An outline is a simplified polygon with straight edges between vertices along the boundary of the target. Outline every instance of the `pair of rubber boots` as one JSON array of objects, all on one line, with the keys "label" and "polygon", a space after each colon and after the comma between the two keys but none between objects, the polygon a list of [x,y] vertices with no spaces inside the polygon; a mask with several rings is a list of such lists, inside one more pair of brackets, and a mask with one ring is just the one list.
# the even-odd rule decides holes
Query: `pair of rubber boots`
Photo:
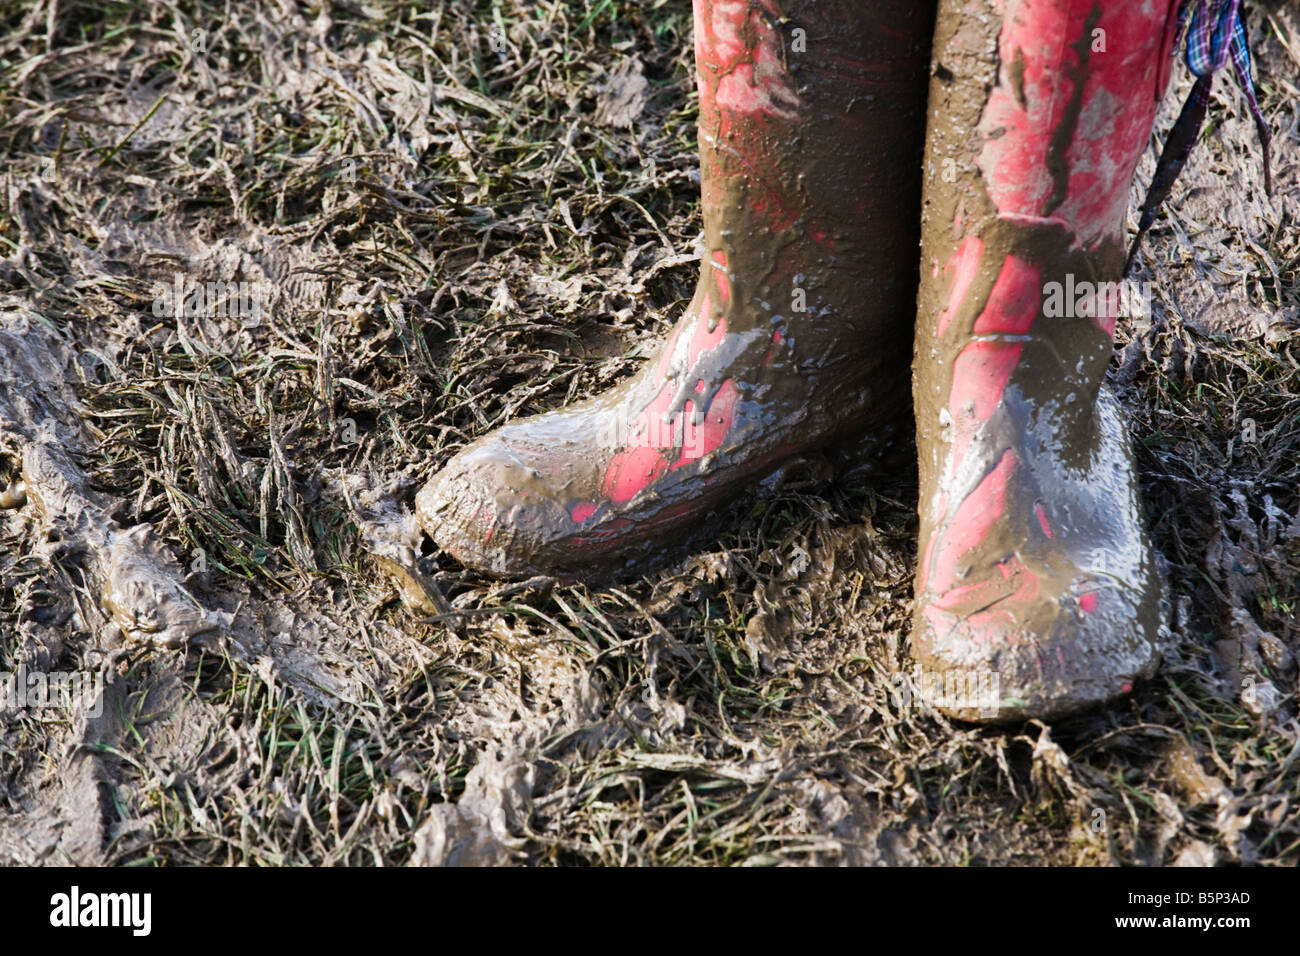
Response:
[{"label": "pair of rubber boots", "polygon": [[695,296],[655,361],[603,396],[502,427],[461,450],[418,495],[416,512],[435,543],[467,565],[500,575],[580,575],[653,562],[780,463],[820,445],[893,435],[906,420],[908,345],[920,467],[920,539],[911,645],[922,695],[951,716],[976,722],[1059,715],[1120,695],[1156,668],[1163,588],[1140,514],[1134,467],[1125,427],[1102,382],[1112,349],[1129,189],[1168,77],[1177,23],[1173,0],[945,0],[937,6],[913,0],[694,0],[705,253]]}]

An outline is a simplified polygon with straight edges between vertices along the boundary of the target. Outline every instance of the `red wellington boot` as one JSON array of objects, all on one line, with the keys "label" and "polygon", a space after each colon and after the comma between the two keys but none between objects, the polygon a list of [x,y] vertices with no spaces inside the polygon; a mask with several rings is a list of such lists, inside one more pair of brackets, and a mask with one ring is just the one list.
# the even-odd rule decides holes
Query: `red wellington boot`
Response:
[{"label": "red wellington boot", "polygon": [[934,45],[922,228],[922,268],[913,380],[920,463],[920,546],[912,643],[923,695],[952,716],[979,721],[1063,714],[1124,692],[1156,667],[1163,616],[1163,587],[1143,525],[1129,440],[1116,403],[1102,385],[1111,350],[1129,190],[1167,79],[1177,24],[1173,0],[941,0]]},{"label": "red wellington boot", "polygon": [[419,493],[416,511],[437,544],[469,566],[500,574],[591,572],[642,567],[708,523],[704,519],[786,458],[818,445],[906,423],[906,352],[913,312],[925,79],[934,5],[895,0],[864,5],[847,0],[696,0],[694,9],[700,114],[699,139],[706,248],[696,293],[657,358],[610,393],[504,427],[463,448]]}]

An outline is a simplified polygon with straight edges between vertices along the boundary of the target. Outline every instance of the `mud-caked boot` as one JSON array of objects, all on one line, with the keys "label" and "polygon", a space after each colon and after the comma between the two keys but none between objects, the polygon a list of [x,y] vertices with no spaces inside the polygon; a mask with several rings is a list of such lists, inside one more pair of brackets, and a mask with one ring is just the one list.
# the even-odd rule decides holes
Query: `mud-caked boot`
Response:
[{"label": "mud-caked boot", "polygon": [[933,52],[922,225],[922,258],[913,378],[920,472],[920,534],[912,647],[920,694],[948,715],[981,722],[1060,715],[1119,695],[1155,670],[1163,614],[1163,583],[1144,527],[1128,434],[1116,403],[1104,386],[1121,288],[1129,188],[1168,77],[1177,19],[1173,0],[945,0],[940,5]]},{"label": "mud-caked boot", "polygon": [[694,11],[705,250],[695,296],[655,359],[627,381],[599,397],[502,427],[462,449],[419,493],[416,507],[423,526],[441,548],[469,566],[499,574],[606,574],[645,567],[684,538],[711,526],[711,515],[783,461],[821,444],[906,426],[907,352],[914,312],[925,91],[934,5],[898,0],[868,4],[819,0],[696,0]]}]

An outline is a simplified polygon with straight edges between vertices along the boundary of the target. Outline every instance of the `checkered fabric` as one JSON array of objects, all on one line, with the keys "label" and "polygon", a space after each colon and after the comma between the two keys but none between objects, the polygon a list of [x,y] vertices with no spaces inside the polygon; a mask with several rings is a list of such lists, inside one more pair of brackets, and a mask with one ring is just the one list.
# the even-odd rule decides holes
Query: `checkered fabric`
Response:
[{"label": "checkered fabric", "polygon": [[1142,239],[1171,190],[1197,139],[1208,109],[1214,75],[1231,59],[1234,71],[1243,90],[1261,142],[1266,192],[1272,193],[1270,153],[1271,133],[1257,101],[1246,29],[1241,0],[1183,0],[1178,15],[1180,34],[1185,35],[1184,60],[1197,81],[1166,141],[1141,210],[1138,233],[1129,251],[1130,264]]}]

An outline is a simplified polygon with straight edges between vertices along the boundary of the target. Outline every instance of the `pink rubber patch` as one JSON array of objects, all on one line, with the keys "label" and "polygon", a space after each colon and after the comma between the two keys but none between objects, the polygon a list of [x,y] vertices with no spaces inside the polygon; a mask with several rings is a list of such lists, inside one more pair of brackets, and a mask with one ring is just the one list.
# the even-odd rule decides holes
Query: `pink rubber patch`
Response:
[{"label": "pink rubber patch", "polygon": [[1038,267],[1012,255],[1007,255],[984,308],[972,329],[976,335],[997,334],[1026,334],[1039,314],[1042,295],[1041,273]]},{"label": "pink rubber patch", "polygon": [[1099,304],[1098,314],[1093,316],[1094,323],[1109,337],[1113,337],[1114,332],[1117,322],[1118,313],[1117,309],[1112,307],[1116,304],[1111,302],[1109,296],[1099,297],[1094,300]]},{"label": "pink rubber patch", "polygon": [[951,284],[946,307],[937,318],[936,332],[938,337],[943,337],[952,319],[959,310],[968,292],[978,268],[983,248],[983,241],[978,236],[968,236],[956,252],[944,267],[944,272],[952,275]]},{"label": "pink rubber patch", "polygon": [[1053,535],[1044,509],[1041,502],[1036,502],[1034,507],[1041,528],[1045,536],[1050,539]]},{"label": "pink rubber patch", "polygon": [[985,604],[996,602],[1005,589],[998,581],[985,580],[975,583],[951,588],[931,602],[932,606],[947,610],[952,610],[959,607],[964,603]]},{"label": "pink rubber patch", "polygon": [[995,341],[975,341],[968,344],[955,359],[948,406],[954,429],[952,459],[949,474],[956,474],[975,435],[997,406],[1018,362],[1021,350],[1021,344]]},{"label": "pink rubber patch", "polygon": [[1010,613],[997,606],[981,611],[965,614],[957,614],[932,605],[926,607],[924,612],[937,638],[941,641],[959,644],[977,644],[998,642],[1012,645],[1016,642],[1015,622]]},{"label": "pink rubber patch", "polygon": [[709,326],[711,319],[712,303],[709,294],[706,290],[700,297],[700,308],[697,316],[689,345],[688,359],[689,367],[695,367],[700,357],[704,352],[717,346],[726,334],[726,322],[725,315],[717,317],[711,332]]},{"label": "pink rubber patch", "polygon": [[783,62],[782,41],[773,26],[782,15],[774,0],[694,0],[696,54],[701,90],[711,102],[701,105],[748,114],[761,114],[789,120],[799,118],[797,108],[802,104]]},{"label": "pink rubber patch", "polygon": [[606,471],[602,487],[603,494],[614,503],[622,503],[630,500],[669,470],[679,468],[698,460],[718,448],[731,428],[739,392],[733,380],[727,378],[715,394],[701,423],[693,422],[694,402],[686,402],[682,413],[665,422],[663,417],[672,398],[672,391],[666,384],[652,403],[637,419],[627,438],[627,445],[615,454]]},{"label": "pink rubber patch", "polygon": [[612,502],[622,503],[630,500],[667,470],[668,463],[661,449],[647,445],[634,448],[622,453],[612,465],[607,475],[603,490]]},{"label": "pink rubber patch", "polygon": [[[1085,249],[1121,236],[1132,173],[1150,134],[1169,37],[1169,0],[1099,4],[1094,0],[1003,0],[998,53],[1004,68],[982,114],[979,129],[984,142],[978,163],[999,216],[1059,219],[1067,223]],[[1055,162],[1049,162],[1058,128],[1077,117],[1072,140]],[[1080,93],[1075,87],[1081,60],[1086,60],[1086,86]],[[1053,169],[1068,169],[1063,196]]]},{"label": "pink rubber patch", "polygon": [[727,379],[718,390],[700,424],[696,425],[691,421],[692,404],[687,402],[684,417],[682,452],[679,458],[670,468],[677,469],[693,462],[716,450],[721,444],[732,423],[736,404],[739,398],[739,392],[732,379]]},{"label": "pink rubber patch", "polygon": [[496,516],[494,508],[485,501],[480,501],[473,512],[469,517],[469,522],[477,526],[481,533],[486,530],[483,540],[484,545],[489,543],[496,527]]},{"label": "pink rubber patch", "polygon": [[1006,506],[1007,483],[1017,464],[1017,457],[1012,449],[1006,449],[995,467],[987,473],[976,488],[961,502],[953,516],[942,529],[940,540],[933,552],[933,575],[930,584],[931,591],[942,594],[950,590],[957,579],[956,566],[959,559],[978,547],[994,523],[1004,515]]}]

